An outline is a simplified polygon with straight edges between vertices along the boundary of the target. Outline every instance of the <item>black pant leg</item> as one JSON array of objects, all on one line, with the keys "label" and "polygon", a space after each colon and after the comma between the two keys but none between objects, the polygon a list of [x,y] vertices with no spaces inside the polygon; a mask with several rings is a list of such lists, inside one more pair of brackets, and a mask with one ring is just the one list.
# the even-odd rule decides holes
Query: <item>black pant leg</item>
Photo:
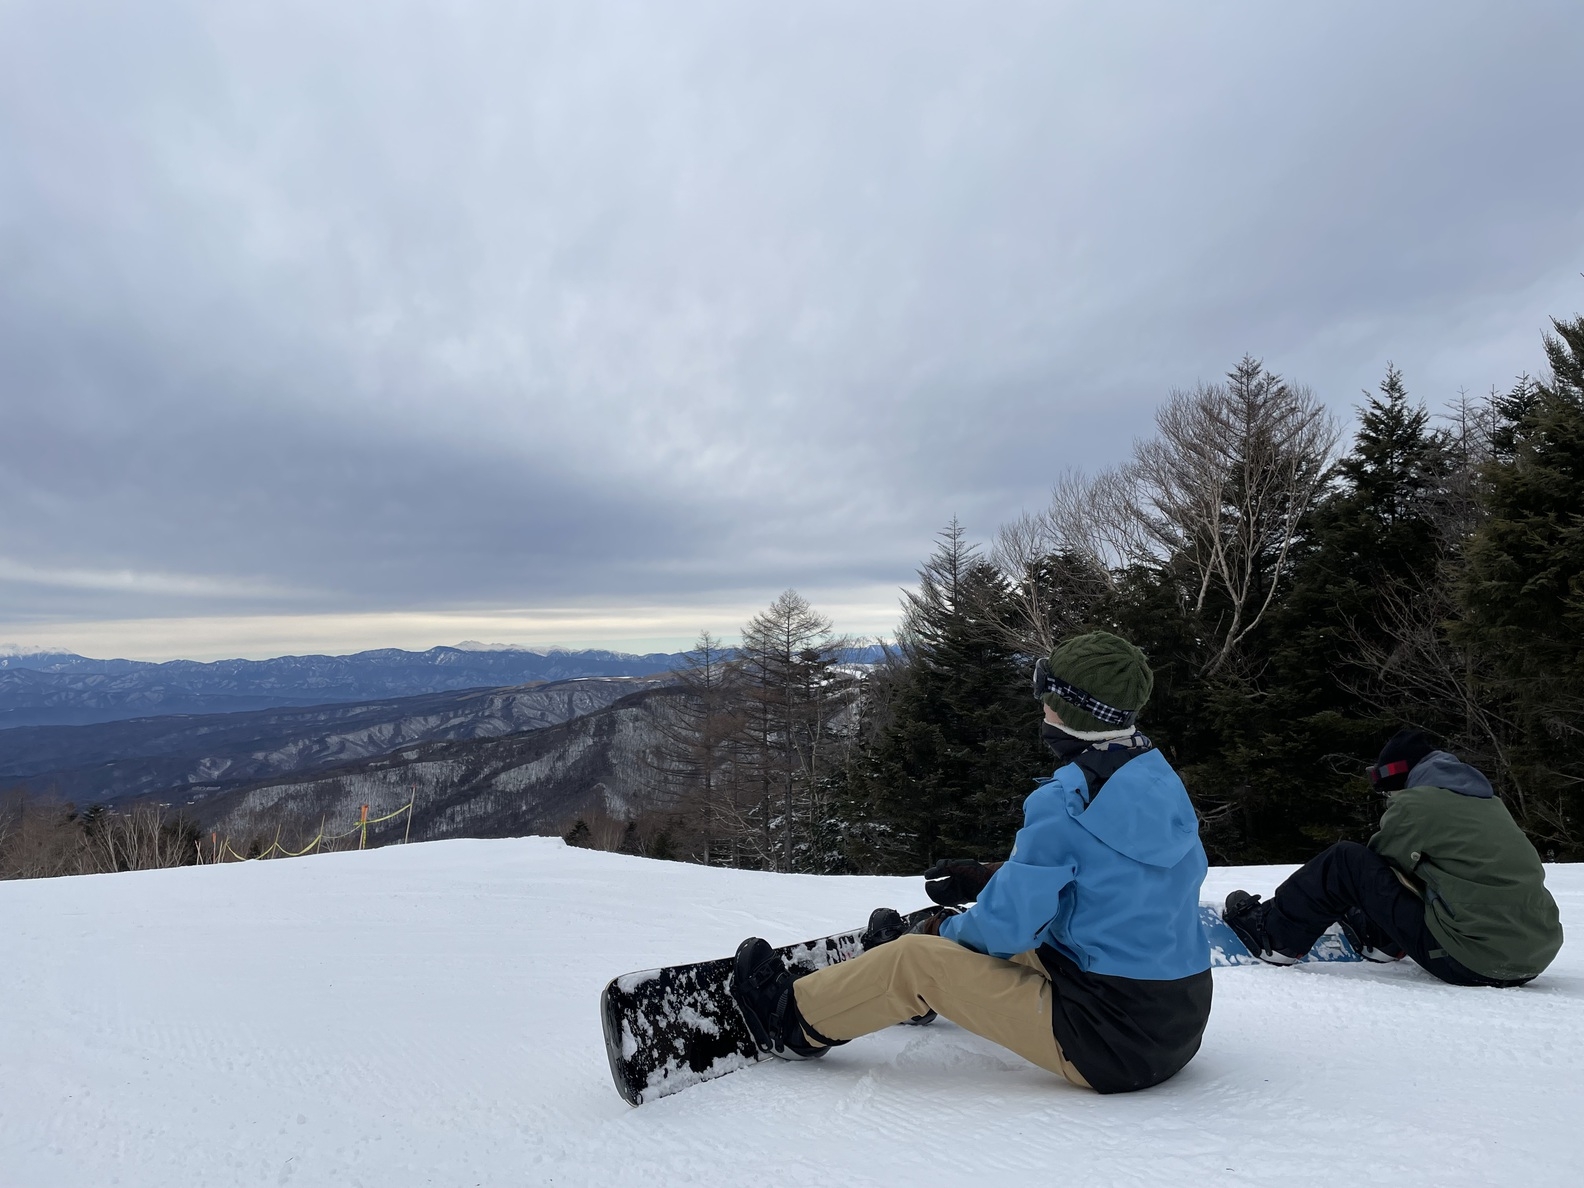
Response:
[{"label": "black pant leg", "polygon": [[1313,858],[1277,888],[1263,922],[1274,946],[1293,955],[1307,952],[1321,934],[1351,908],[1359,907],[1375,927],[1393,940],[1420,964],[1425,965],[1431,949],[1440,949],[1425,923],[1423,902],[1400,882],[1389,863],[1365,846],[1352,842],[1339,842]]},{"label": "black pant leg", "polygon": [[1424,902],[1401,882],[1390,863],[1363,845],[1342,841],[1322,852],[1287,879],[1272,897],[1264,923],[1273,946],[1293,955],[1305,953],[1325,930],[1351,907],[1360,907],[1373,926],[1395,941],[1417,964],[1445,983],[1469,986],[1519,986],[1532,979],[1498,981],[1472,971],[1447,954],[1426,923]]}]

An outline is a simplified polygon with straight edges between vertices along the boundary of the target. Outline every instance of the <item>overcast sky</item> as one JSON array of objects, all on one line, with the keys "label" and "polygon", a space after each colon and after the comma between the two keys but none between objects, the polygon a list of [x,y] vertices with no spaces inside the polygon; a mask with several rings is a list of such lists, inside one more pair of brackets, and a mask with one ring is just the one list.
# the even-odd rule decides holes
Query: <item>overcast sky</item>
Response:
[{"label": "overcast sky", "polygon": [[722,634],[793,585],[853,633],[889,632],[902,586],[954,514],[979,538],[1044,497],[1061,470],[1117,462],[1170,388],[1219,377],[1247,350],[1348,414],[1392,359],[1431,406],[1541,368],[1545,319],[1584,308],[1583,4],[1559,3],[1215,4],[598,2],[279,0],[268,3],[0,0],[0,641],[154,659],[485,641],[669,649],[708,627]]}]

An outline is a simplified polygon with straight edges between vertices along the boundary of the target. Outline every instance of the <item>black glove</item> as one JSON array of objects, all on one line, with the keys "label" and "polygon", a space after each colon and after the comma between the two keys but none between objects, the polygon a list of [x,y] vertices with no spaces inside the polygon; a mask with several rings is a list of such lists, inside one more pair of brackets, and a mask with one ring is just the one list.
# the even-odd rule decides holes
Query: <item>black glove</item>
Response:
[{"label": "black glove", "polygon": [[987,866],[974,860],[953,859],[939,861],[925,872],[926,892],[934,903],[949,906],[975,901],[983,891],[996,867]]}]

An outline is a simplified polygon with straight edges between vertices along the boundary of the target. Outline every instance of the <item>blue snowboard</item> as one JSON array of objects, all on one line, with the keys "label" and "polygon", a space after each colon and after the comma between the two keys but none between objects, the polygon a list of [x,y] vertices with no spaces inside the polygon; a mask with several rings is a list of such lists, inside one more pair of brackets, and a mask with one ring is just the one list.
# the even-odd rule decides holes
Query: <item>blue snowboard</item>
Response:
[{"label": "blue snowboard", "polygon": [[[1201,905],[1202,924],[1210,944],[1212,967],[1221,967],[1262,964],[1247,949],[1213,906]],[[1357,962],[1363,960],[1335,925],[1317,940],[1302,962]]]}]

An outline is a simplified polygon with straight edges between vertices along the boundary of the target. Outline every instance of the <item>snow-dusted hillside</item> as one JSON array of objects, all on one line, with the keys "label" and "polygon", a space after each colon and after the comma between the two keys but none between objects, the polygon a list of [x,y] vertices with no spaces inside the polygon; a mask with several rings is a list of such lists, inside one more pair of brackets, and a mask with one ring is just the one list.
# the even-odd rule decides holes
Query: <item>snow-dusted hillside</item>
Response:
[{"label": "snow-dusted hillside", "polygon": [[[600,854],[533,839],[450,842],[295,860],[0,885],[0,1183],[7,1185],[634,1185],[699,1184],[982,1185],[1577,1184],[1584,1143],[1584,866],[1548,869],[1572,939],[1548,974],[1523,990],[1452,989],[1405,965],[1217,969],[1215,1010],[1201,1055],[1172,1083],[1137,1095],[1104,1098],[1072,1088],[949,1024],[891,1030],[840,1049],[818,1065],[764,1065],[634,1110],[610,1088],[595,1006],[602,982],[624,970],[728,953],[749,932],[783,943],[862,921],[874,905],[923,903],[918,880],[796,877],[721,871]],[[1207,900],[1237,885],[1268,891],[1280,870],[1212,870]]]},{"label": "snow-dusted hillside", "polygon": [[196,809],[205,826],[215,824],[214,796],[231,789],[273,781],[310,781],[315,773],[388,755],[398,749],[437,743],[483,740],[547,728],[597,711],[636,692],[664,684],[664,678],[593,678],[493,689],[452,691],[378,701],[207,715],[166,715],[83,726],[0,727],[0,787],[23,787],[54,799],[115,805],[150,795]]}]

